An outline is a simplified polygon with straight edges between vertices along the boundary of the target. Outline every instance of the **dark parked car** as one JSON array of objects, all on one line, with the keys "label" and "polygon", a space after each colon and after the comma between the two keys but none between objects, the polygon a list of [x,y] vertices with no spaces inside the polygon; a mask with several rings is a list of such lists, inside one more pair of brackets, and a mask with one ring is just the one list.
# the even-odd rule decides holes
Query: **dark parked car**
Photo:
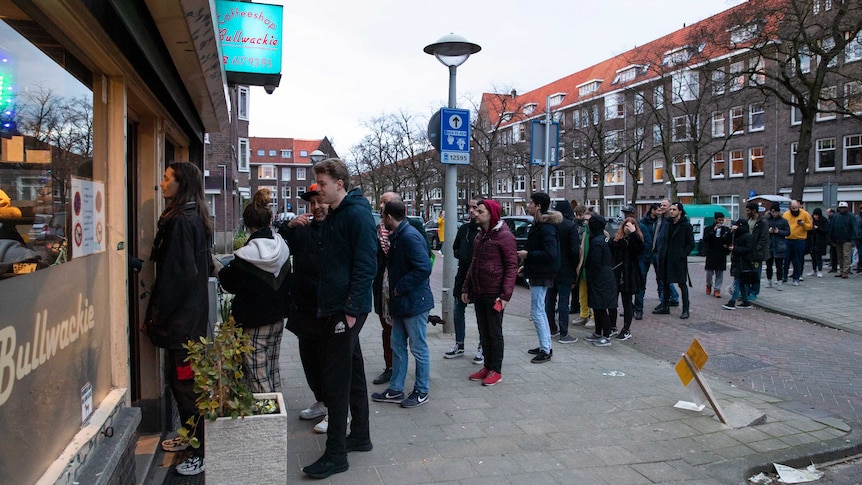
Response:
[{"label": "dark parked car", "polygon": [[[438,226],[436,218],[433,218],[424,224],[425,229],[426,237],[430,246],[432,250],[438,250],[442,248],[442,244],[439,240],[438,233]],[[459,229],[464,223],[464,221],[458,221],[457,226]]]},{"label": "dark parked car", "polygon": [[527,236],[533,224],[533,217],[526,215],[520,215],[516,216],[505,216],[501,218],[507,225],[515,237],[518,250],[523,250],[526,246]]}]

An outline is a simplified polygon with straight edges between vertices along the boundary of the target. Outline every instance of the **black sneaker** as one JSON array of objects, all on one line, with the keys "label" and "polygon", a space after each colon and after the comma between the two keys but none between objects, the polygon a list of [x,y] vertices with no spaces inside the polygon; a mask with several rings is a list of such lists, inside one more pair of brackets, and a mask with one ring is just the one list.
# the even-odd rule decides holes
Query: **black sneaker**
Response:
[{"label": "black sneaker", "polygon": [[722,308],[729,310],[735,310],[736,308],[736,303],[735,299],[731,299],[731,300],[726,303],[727,304],[722,305]]},{"label": "black sneaker", "polygon": [[444,358],[451,359],[460,357],[464,356],[465,353],[463,344],[457,344],[449,351],[444,353]]},{"label": "black sneaker", "polygon": [[392,372],[392,368],[386,368],[383,372],[374,378],[373,383],[378,385],[386,383],[388,384],[391,378]]},{"label": "black sneaker", "polygon": [[745,301],[735,306],[738,308],[741,309],[752,309],[753,307],[754,306],[750,304],[750,302]]},{"label": "black sneaker", "polygon": [[373,401],[377,402],[400,403],[404,400],[404,391],[396,391],[388,389],[382,393],[378,392],[372,393],[371,397]]},{"label": "black sneaker", "polygon": [[334,459],[325,454],[312,464],[302,468],[303,472],[310,477],[320,479],[329,477],[333,474],[347,471],[349,468],[349,464],[347,461],[346,456],[340,459]]},{"label": "black sneaker", "polygon": [[373,445],[370,439],[366,439],[362,440],[355,439],[349,434],[346,439],[346,452],[352,452],[356,451],[365,452],[371,451],[373,449]]},{"label": "black sneaker", "polygon": [[595,333],[592,334],[584,338],[585,341],[590,342],[594,342],[600,340],[602,337],[602,335]]},{"label": "black sneaker", "polygon": [[643,312],[641,311],[635,311],[634,314],[634,319],[637,320],[642,320],[643,318]]},{"label": "black sneaker", "polygon": [[670,301],[668,304],[669,307],[678,307],[679,305],[679,301]]},{"label": "black sneaker", "polygon": [[619,340],[627,340],[631,338],[632,338],[632,336],[631,332],[627,330],[624,330],[615,336]]},{"label": "black sneaker", "polygon": [[418,391],[414,390],[408,397],[400,402],[400,406],[403,408],[410,408],[417,407],[428,402],[428,393],[422,393]]},{"label": "black sneaker", "polygon": [[541,350],[538,346],[537,348],[533,348],[528,350],[527,353],[531,355],[538,355],[541,351]]},{"label": "black sneaker", "polygon": [[550,354],[540,350],[538,354],[531,359],[531,363],[538,364],[547,362],[551,360],[552,356],[552,349]]}]

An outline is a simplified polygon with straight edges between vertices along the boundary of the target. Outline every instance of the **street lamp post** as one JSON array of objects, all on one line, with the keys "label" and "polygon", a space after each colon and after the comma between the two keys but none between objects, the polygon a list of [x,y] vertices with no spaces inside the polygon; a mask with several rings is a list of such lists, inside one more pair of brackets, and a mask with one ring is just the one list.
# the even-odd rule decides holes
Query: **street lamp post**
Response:
[{"label": "street lamp post", "polygon": [[221,169],[223,176],[223,189],[222,193],[223,205],[223,236],[224,248],[225,254],[230,253],[230,248],[228,247],[227,228],[227,214],[226,205],[227,207],[226,198],[226,178],[227,166],[224,164],[220,164],[217,166]]},{"label": "street lamp post", "polygon": [[[442,294],[442,316],[444,333],[451,333],[453,329],[452,309],[453,305],[452,293],[457,264],[452,247],[457,231],[457,165],[447,164],[445,170],[444,203],[444,235],[443,250],[444,258]],[[448,100],[448,108],[457,108],[456,87],[456,75],[457,67],[464,63],[471,55],[480,51],[482,47],[468,41],[462,37],[451,33],[442,37],[436,42],[428,45],[424,48],[424,52],[435,57],[449,69]]]}]

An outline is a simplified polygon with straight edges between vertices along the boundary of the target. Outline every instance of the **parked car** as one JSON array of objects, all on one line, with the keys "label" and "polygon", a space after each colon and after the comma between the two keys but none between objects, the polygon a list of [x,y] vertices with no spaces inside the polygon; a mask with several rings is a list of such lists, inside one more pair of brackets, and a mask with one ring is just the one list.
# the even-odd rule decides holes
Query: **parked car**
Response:
[{"label": "parked car", "polygon": [[507,225],[515,237],[518,251],[526,248],[527,236],[533,224],[533,217],[526,215],[520,215],[516,216],[505,216],[501,218]]},{"label": "parked car", "polygon": [[41,239],[44,239],[44,231],[46,226],[49,222],[52,216],[49,214],[36,214],[31,228],[28,233],[29,239],[33,241]]},{"label": "parked car", "polygon": [[[439,240],[438,233],[438,226],[436,218],[433,218],[424,224],[426,236],[428,243],[432,250],[438,250],[442,248],[442,244]],[[460,228],[465,222],[459,220],[456,227]]]}]

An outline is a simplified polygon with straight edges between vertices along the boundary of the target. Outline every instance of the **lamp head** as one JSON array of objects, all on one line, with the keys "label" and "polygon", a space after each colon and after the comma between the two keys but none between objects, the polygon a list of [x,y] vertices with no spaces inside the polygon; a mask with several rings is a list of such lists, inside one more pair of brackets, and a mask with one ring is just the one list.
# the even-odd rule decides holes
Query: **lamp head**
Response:
[{"label": "lamp head", "polygon": [[312,152],[309,156],[313,164],[317,163],[325,159],[327,156],[325,153],[318,149],[317,149]]},{"label": "lamp head", "polygon": [[456,67],[462,65],[471,55],[480,51],[481,47],[477,44],[471,43],[461,36],[451,33],[442,37],[436,42],[428,45],[424,48],[424,52],[430,55],[434,55],[440,62],[448,67]]}]

